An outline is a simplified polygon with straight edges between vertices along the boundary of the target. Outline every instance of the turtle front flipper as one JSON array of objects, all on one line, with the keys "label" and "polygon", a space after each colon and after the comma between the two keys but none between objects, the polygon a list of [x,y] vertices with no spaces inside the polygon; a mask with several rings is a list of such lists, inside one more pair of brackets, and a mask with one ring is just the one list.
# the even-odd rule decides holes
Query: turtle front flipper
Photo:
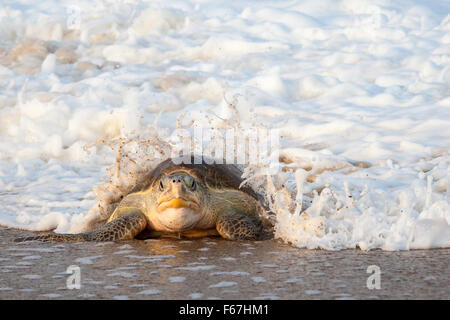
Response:
[{"label": "turtle front flipper", "polygon": [[224,238],[230,240],[258,240],[261,238],[263,231],[263,226],[260,220],[254,217],[243,214],[236,212],[231,211],[220,215],[218,219],[216,224],[216,228],[219,234]]},{"label": "turtle front flipper", "polygon": [[134,211],[127,215],[121,216],[110,222],[104,225],[98,229],[90,232],[75,234],[48,234],[44,235],[27,237],[15,239],[15,242],[35,241],[54,242],[66,242],[89,241],[105,241],[128,240],[133,238],[146,228],[147,224],[146,216],[139,211]]}]

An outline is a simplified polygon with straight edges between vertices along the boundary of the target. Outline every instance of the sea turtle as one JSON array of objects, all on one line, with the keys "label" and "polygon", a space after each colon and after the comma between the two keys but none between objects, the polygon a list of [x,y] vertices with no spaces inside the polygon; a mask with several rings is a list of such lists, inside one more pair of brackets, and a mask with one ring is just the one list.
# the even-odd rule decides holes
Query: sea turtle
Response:
[{"label": "sea turtle", "polygon": [[104,225],[93,231],[75,234],[47,234],[16,239],[18,242],[35,240],[46,241],[110,241],[157,236],[168,234],[179,236],[194,237],[218,235],[229,240],[259,240],[265,232],[262,214],[266,209],[262,204],[260,197],[249,187],[240,187],[242,181],[241,172],[235,165],[223,164],[208,164],[203,160],[198,164],[194,164],[192,156],[190,164],[182,163],[168,159],[161,163],[147,175],[143,182],[135,186],[121,201]]}]

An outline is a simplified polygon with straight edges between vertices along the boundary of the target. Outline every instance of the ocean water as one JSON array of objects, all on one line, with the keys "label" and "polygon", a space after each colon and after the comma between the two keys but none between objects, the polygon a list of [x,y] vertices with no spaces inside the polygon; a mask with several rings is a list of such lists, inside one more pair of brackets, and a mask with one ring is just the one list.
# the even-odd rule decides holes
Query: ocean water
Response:
[{"label": "ocean water", "polygon": [[227,128],[265,127],[279,131],[281,168],[277,174],[266,175],[261,167],[247,167],[245,174],[249,184],[264,194],[274,214],[275,237],[298,247],[338,250],[348,248],[402,250],[450,247],[450,3],[446,1],[316,1],[151,1],[131,0],[109,1],[3,0],[0,5],[0,225],[30,230],[53,230],[63,233],[84,231],[107,216],[117,201],[140,177],[141,173],[155,166],[177,148],[176,130],[202,127]]}]

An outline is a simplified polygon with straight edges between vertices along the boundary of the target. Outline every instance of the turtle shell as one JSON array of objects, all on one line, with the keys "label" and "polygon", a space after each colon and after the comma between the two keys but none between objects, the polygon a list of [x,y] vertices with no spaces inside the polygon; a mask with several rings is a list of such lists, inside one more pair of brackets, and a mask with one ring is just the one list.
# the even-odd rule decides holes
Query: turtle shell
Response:
[{"label": "turtle shell", "polygon": [[137,192],[145,190],[152,186],[153,184],[158,182],[160,178],[173,172],[180,171],[184,171],[195,177],[205,184],[208,188],[219,189],[233,189],[240,190],[247,193],[257,199],[260,197],[248,186],[240,186],[243,180],[241,177],[242,172],[236,165],[228,164],[218,164],[214,163],[210,164],[206,163],[202,157],[201,163],[197,164],[194,163],[194,157],[191,157],[190,163],[182,163],[180,158],[174,160],[170,158],[162,162],[149,173],[142,183],[136,185],[131,192]]}]

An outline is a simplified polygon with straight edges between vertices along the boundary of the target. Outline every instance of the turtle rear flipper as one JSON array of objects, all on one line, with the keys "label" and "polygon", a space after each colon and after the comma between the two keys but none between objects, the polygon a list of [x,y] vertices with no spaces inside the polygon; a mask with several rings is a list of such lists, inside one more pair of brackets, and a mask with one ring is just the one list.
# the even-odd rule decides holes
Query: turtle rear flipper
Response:
[{"label": "turtle rear flipper", "polygon": [[219,234],[224,238],[230,240],[260,240],[263,233],[263,226],[260,220],[256,218],[236,212],[231,211],[224,214],[221,214],[216,223],[216,228]]},{"label": "turtle rear flipper", "polygon": [[133,238],[146,228],[147,224],[147,221],[145,217],[142,213],[134,211],[128,215],[122,216],[108,223],[96,230],[89,232],[74,234],[47,234],[43,235],[19,238],[15,239],[14,242],[36,241],[51,242],[68,242],[91,241],[105,241],[128,240]]}]

